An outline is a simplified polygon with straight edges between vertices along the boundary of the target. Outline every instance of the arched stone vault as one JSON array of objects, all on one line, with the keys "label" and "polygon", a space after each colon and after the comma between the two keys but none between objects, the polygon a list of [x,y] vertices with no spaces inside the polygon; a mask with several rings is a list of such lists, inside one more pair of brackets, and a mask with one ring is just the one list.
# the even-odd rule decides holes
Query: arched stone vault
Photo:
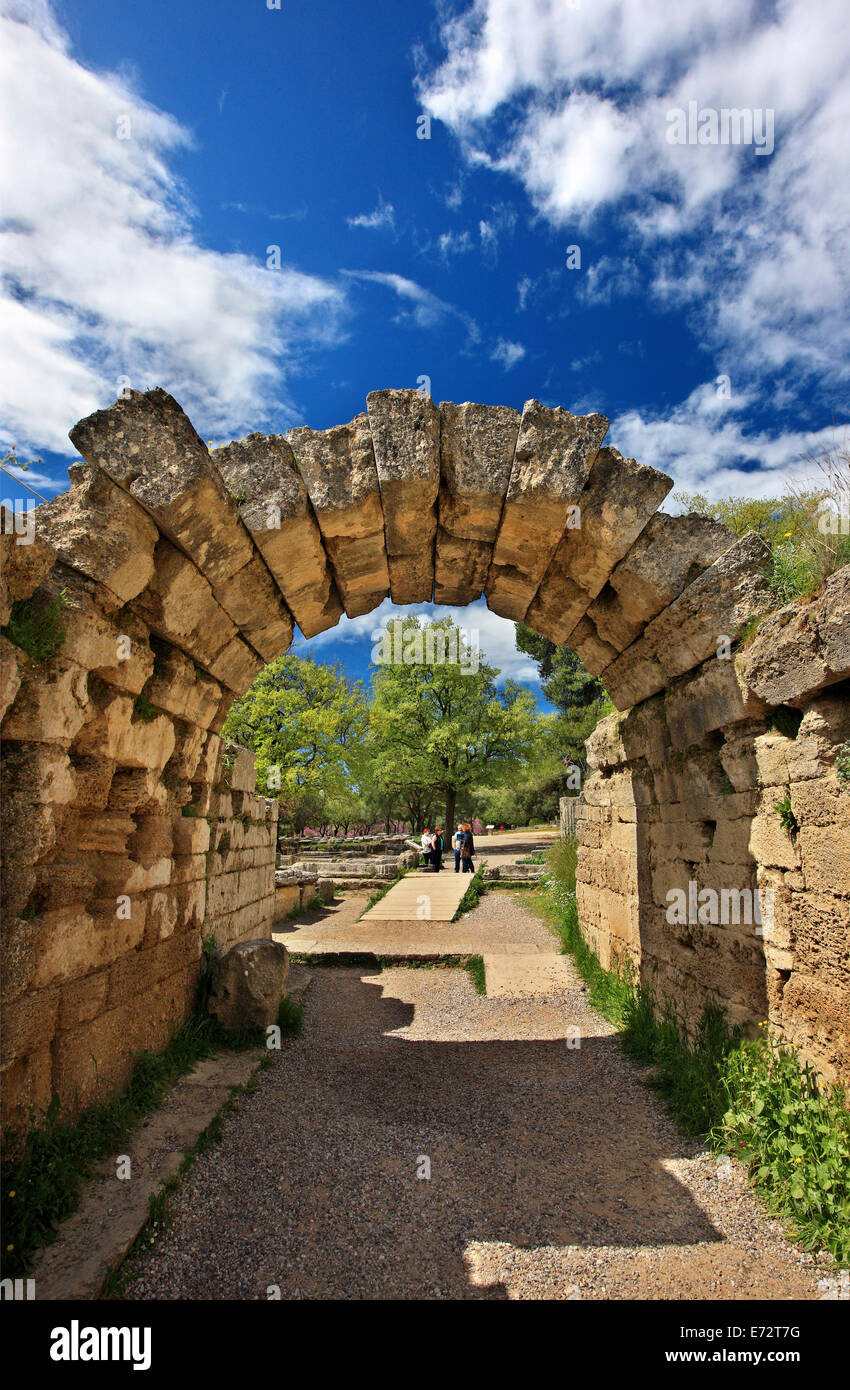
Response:
[{"label": "arched stone vault", "polygon": [[[157,390],[129,395],[80,422],[70,434],[84,461],[70,467],[71,491],[36,509],[36,543],[21,547],[4,534],[0,622],[16,600],[64,595],[65,642],[44,665],[0,637],[3,658],[4,912],[7,1101],[14,1112],[58,1094],[68,1108],[124,1081],[135,1047],[160,1045],[186,1012],[204,929],[225,945],[268,929],[274,870],[275,805],[256,797],[243,770],[237,786],[223,765],[220,731],[231,702],[291,641],[295,622],[308,637],[375,608],[389,594],[396,603],[466,604],[483,595],[492,609],[576,650],[622,711],[664,695],[683,678],[701,681],[722,640],[771,607],[767,548],[755,534],[740,540],[708,518],[658,513],[673,480],[604,444],[608,420],[527,402],[521,414],[505,407],[441,403],[408,389],[372,392],[365,413],[334,429],[249,437],[210,451],[172,396]],[[738,685],[732,693],[714,688],[700,708],[741,702]],[[770,704],[748,693],[737,719],[764,715]],[[612,933],[636,954],[640,933]],[[125,895],[131,915],[116,919],[115,900]],[[824,684],[842,679],[839,659]],[[632,765],[623,773],[633,797]]]}]

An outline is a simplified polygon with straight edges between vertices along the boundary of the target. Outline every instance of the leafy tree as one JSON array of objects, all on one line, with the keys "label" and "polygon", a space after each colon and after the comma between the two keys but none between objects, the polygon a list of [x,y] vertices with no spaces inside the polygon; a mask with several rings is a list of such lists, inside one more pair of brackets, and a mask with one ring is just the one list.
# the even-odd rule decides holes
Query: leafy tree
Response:
[{"label": "leafy tree", "polygon": [[362,682],[351,683],[339,665],[323,665],[288,652],[264,668],[245,695],[235,701],[224,725],[223,736],[253,750],[256,760],[258,793],[278,796],[289,820],[305,825],[321,815],[326,798],[343,795],[359,783],[369,716]]},{"label": "leafy tree", "polygon": [[[444,826],[448,832],[454,823],[458,799],[486,777],[496,785],[512,774],[534,746],[536,735],[533,695],[511,681],[500,698],[496,685],[498,670],[479,657],[476,670],[461,633],[448,616],[423,626],[415,615],[398,621],[394,651],[404,659],[374,667],[369,743],[372,755],[372,777],[403,805],[414,825],[432,819],[436,793],[444,803]],[[455,649],[459,660],[428,660],[429,650],[422,637],[430,630],[432,637],[442,634],[449,650]]]},{"label": "leafy tree", "polygon": [[558,646],[549,639],[539,634],[522,622],[516,624],[516,649],[532,656],[537,663],[543,692],[547,700],[563,714],[578,707],[592,706],[605,698],[605,691],[599,679],[589,674],[577,653],[564,646]]},{"label": "leafy tree", "polygon": [[712,501],[704,494],[697,492],[676,491],[672,498],[686,511],[695,512],[723,523],[739,538],[752,531],[759,532],[770,545],[777,545],[788,540],[801,542],[807,538],[816,522],[819,504],[827,494],[826,489],[813,489],[799,492],[788,492],[777,498],[727,497]]},{"label": "leafy tree", "polygon": [[558,646],[521,622],[516,625],[517,649],[534,657],[538,664],[543,693],[558,712],[547,731],[548,742],[537,768],[536,780],[526,785],[530,796],[534,787],[545,804],[557,803],[558,797],[575,789],[571,768],[578,768],[583,773],[586,768],[585,742],[601,719],[614,709],[600,680],[588,672],[577,653],[565,646]]}]

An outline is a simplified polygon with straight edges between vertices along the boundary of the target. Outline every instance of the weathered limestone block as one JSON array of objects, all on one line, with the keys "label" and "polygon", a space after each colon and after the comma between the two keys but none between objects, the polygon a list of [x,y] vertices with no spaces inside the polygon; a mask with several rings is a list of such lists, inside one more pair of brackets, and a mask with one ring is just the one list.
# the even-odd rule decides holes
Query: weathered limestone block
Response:
[{"label": "weathered limestone block", "polygon": [[377,606],[389,592],[389,576],[384,535],[383,509],[368,414],[361,413],[348,424],[317,432],[304,426],[288,431],[286,438],[291,445],[312,504],[346,614],[356,618]]},{"label": "weathered limestone block", "polygon": [[791,870],[799,869],[801,862],[800,849],[781,823],[775,804],[779,799],[776,788],[768,788],[759,798],[757,813],[750,826],[750,855],[755,862],[763,866]]},{"label": "weathered limestone block", "polygon": [[92,973],[135,949],[141,942],[144,931],[144,913],[140,911],[125,919],[116,918],[114,899],[110,905],[110,916],[99,919],[97,925],[93,916],[78,906],[46,912],[29,922],[15,924],[20,936],[25,988],[34,991],[49,988]]},{"label": "weathered limestone block", "polygon": [[37,532],[32,543],[18,544],[27,538],[14,535],[14,518],[7,508],[0,508],[0,626],[7,624],[13,602],[28,598],[33,593],[53,565],[56,552]]},{"label": "weathered limestone block", "polygon": [[229,616],[239,627],[245,639],[266,662],[270,662],[287,650],[291,644],[293,632],[292,618],[282,599],[279,591],[260,555],[256,553],[248,564],[216,589],[216,597]]},{"label": "weathered limestone block", "polygon": [[96,756],[78,753],[72,748],[69,753],[74,774],[76,787],[73,806],[82,810],[101,810],[106,808],[115,767],[114,761],[102,755]]},{"label": "weathered limestone block", "polygon": [[101,410],[79,422],[69,436],[87,461],[100,467],[145,507],[163,532],[191,558],[213,587],[225,582],[252,559],[252,541],[240,523],[234,501],[225,488],[206,447],[176,401],[160,388],[143,393],[131,391],[106,410]]},{"label": "weathered limestone block", "polygon": [[[608,581],[587,611],[587,619],[593,626],[597,639],[619,652],[631,645],[649,622],[676,599],[685,588],[735,543],[734,534],[722,524],[697,514],[674,516],[658,513],[650,519],[627,554],[615,568]],[[571,641],[571,646],[583,656],[580,646]]]},{"label": "weathered limestone block", "polygon": [[789,775],[795,783],[823,776],[825,768],[833,764],[839,746],[850,737],[850,700],[838,690],[832,692],[827,690],[814,698],[805,711],[796,738],[790,744],[787,751]]},{"label": "weathered limestone block", "polygon": [[175,720],[173,724],[175,739],[173,750],[167,761],[162,778],[171,786],[184,785],[187,781],[191,782],[196,775],[206,736],[205,731],[182,720]]},{"label": "weathered limestone block", "polygon": [[240,516],[286,600],[286,604],[305,636],[310,637],[335,625],[343,611],[305,485],[297,469],[291,447],[283,436],[254,433],[240,440],[213,451],[214,462],[232,495],[237,499]]},{"label": "weathered limestone block", "polygon": [[574,416],[561,408],[546,408],[537,400],[529,400],[524,406],[516,445],[513,464],[486,588],[489,607],[503,616],[516,620],[524,619],[570,518],[570,507],[576,505],[608,429],[608,420],[601,415]]},{"label": "weathered limestone block", "polygon": [[527,615],[528,624],[560,645],[565,643],[595,597],[672,488],[673,478],[622,456],[615,448],[605,447],[599,451],[585,487],[578,500],[580,525],[566,528]]},{"label": "weathered limestone block", "polygon": [[229,773],[228,782],[231,792],[246,792],[253,795],[256,785],[256,777],[255,758],[251,750],[244,748],[236,749],[235,744],[229,751],[233,756],[233,761]]},{"label": "weathered limestone block", "polygon": [[771,593],[766,577],[771,553],[763,540],[753,532],[739,541],[685,590],[675,601],[648,625],[642,636],[602,673],[603,684],[614,704],[621,709],[634,705],[717,653],[721,636],[734,640],[743,624],[770,605]]},{"label": "weathered limestone block", "polygon": [[132,898],[151,889],[167,886],[171,881],[174,861],[169,857],[154,860],[145,866],[128,856],[100,853],[91,855],[90,865],[97,878],[99,898],[104,900],[98,911],[110,921],[115,914],[118,895],[128,895]]},{"label": "weathered limestone block", "polygon": [[78,733],[90,712],[87,688],[87,674],[75,663],[58,656],[43,664],[29,658],[19,667],[21,678],[20,686],[3,725],[3,739],[55,743],[67,743]]},{"label": "weathered limestone block", "polygon": [[[128,854],[128,842],[136,827],[136,823],[133,818],[116,814],[111,812],[100,811],[80,814],[77,823],[74,840],[76,849],[82,852],[91,851],[124,855]],[[83,901],[96,895],[92,891],[82,897]]]},{"label": "weathered limestone block", "polygon": [[850,842],[850,797],[832,770],[827,775],[791,785],[790,790],[793,811],[799,823],[809,826],[833,826],[846,827]]},{"label": "weathered limestone block", "polygon": [[820,595],[810,602],[795,601],[774,612],[760,624],[755,639],[746,651],[743,669],[746,682],[754,694],[774,705],[804,703],[808,697],[827,686],[850,677],[850,564],[828,577]]},{"label": "weathered limestone block", "polygon": [[506,407],[442,402],[440,406],[440,483],[435,578],[435,602],[463,605],[480,598],[486,583],[504,501],[510,477],[520,421],[520,413]]},{"label": "weathered limestone block", "polygon": [[148,813],[165,808],[169,799],[168,790],[161,784],[157,770],[127,766],[116,768],[110,783],[107,804],[109,810],[125,814]]},{"label": "weathered limestone block", "polygon": [[759,718],[767,712],[767,705],[751,696],[737,675],[737,662],[711,658],[681,682],[667,689],[664,694],[664,716],[672,747],[683,749],[702,741],[707,734],[723,727]]},{"label": "weathered limestone block", "polygon": [[61,626],[65,636],[59,651],[63,659],[75,662],[86,671],[120,689],[138,695],[153,670],[154,657],[148,642],[148,630],[138,617],[126,610],[117,617],[104,612],[100,604],[105,592],[104,587],[61,562],[56,562],[37,592],[46,604],[61,596]]},{"label": "weathered limestone block", "polygon": [[591,675],[597,676],[614,662],[619,654],[618,649],[603,641],[599,636],[589,616],[585,614],[576,625],[570,634],[569,645],[581,658],[586,668]]},{"label": "weathered limestone block", "polygon": [[390,389],[368,393],[367,409],[381,494],[391,594],[396,604],[428,602],[432,599],[434,577],[434,541],[436,530],[436,504],[440,481],[440,413],[431,398],[415,390]]},{"label": "weathered limestone block", "polygon": [[4,1024],[0,1040],[0,1063],[4,1068],[17,1058],[44,1047],[49,1047],[56,1030],[59,1012],[60,994],[56,988],[22,996],[15,1001],[3,1004]]},{"label": "weathered limestone block", "polygon": [[140,1011],[137,997],[59,1035],[53,1052],[52,1091],[58,1098],[64,1114],[74,1114],[94,1102],[115,1094],[127,1085],[138,1052],[144,1049],[155,1053],[161,1051],[186,1014],[192,973],[182,970],[169,978],[152,982],[144,991],[145,1009]]},{"label": "weathered limestone block", "polygon": [[60,991],[59,1000],[58,1026],[60,1030],[74,1028],[97,1016],[105,1010],[109,981],[109,970],[105,969],[95,974],[65,983]]},{"label": "weathered limestone block", "polygon": [[115,753],[109,752],[109,756],[114,756],[117,766],[142,768],[161,772],[171,756],[175,745],[175,727],[168,715],[161,714],[151,719],[134,718],[120,735]]},{"label": "weathered limestone block", "polygon": [[238,1031],[254,1027],[265,1028],[275,1023],[289,972],[289,957],[285,946],[268,938],[243,942],[233,948],[223,957],[210,999],[210,1010],[225,1029]]},{"label": "weathered limestone block", "polygon": [[162,638],[181,648],[201,664],[211,669],[216,659],[236,636],[237,628],[217,602],[210,585],[197,567],[166,540],[161,539],[156,547],[154,574],[148,586],[133,602],[133,609]]},{"label": "weathered limestone block", "polygon": [[172,822],[173,838],[173,852],[175,856],[204,854],[210,848],[210,825],[206,818],[179,815],[175,815]]},{"label": "weathered limestone block", "polygon": [[164,812],[159,814],[147,814],[137,817],[135,821],[135,829],[128,842],[128,851],[131,857],[146,868],[165,858],[170,858],[174,853],[173,816]]},{"label": "weathered limestone block", "polygon": [[21,679],[21,670],[27,658],[24,652],[0,633],[0,722],[12,704],[20,687]]},{"label": "weathered limestone block", "polygon": [[202,729],[206,730],[217,711],[222,697],[222,688],[216,681],[201,671],[177,648],[158,642],[154,655],[153,673],[144,689],[145,698],[154,706],[172,715],[186,720]]},{"label": "weathered limestone block", "polygon": [[33,805],[71,805],[77,796],[77,776],[67,752],[60,745],[8,742],[4,739],[0,761],[0,800],[12,819],[26,815],[26,808]]},{"label": "weathered limestone block", "polygon": [[158,529],[143,507],[99,468],[80,461],[68,469],[72,489],[38,508],[36,512],[36,533],[51,544],[62,561],[106,587],[120,605],[131,600],[145,588],[153,575],[153,554],[159,535]]},{"label": "weathered limestone block", "polygon": [[803,870],[807,882],[817,884],[834,895],[850,899],[850,830],[847,825],[836,825],[822,826],[801,824],[798,838]]}]

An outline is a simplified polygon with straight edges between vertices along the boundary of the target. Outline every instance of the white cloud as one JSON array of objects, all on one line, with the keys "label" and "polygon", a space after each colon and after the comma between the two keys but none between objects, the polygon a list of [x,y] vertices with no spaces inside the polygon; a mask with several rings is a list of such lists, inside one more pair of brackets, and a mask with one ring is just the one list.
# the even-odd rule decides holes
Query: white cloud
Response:
[{"label": "white cloud", "polygon": [[186,190],[168,165],[171,157],[192,145],[191,134],[170,115],[148,104],[121,76],[90,71],[77,61],[47,5],[39,0],[0,0],[0,79],[5,99],[0,134],[0,165],[5,173],[0,247],[6,272],[0,296],[0,404],[8,438],[20,447],[73,454],[66,432],[79,417],[116,399],[120,377],[141,388],[161,384],[171,391],[205,432],[222,436],[255,428],[289,410],[286,375],[312,345],[338,338],[345,299],[338,286],[289,268],[267,270],[265,245],[253,257],[209,251],[194,238],[194,214]]},{"label": "white cloud", "polygon": [[[623,453],[673,476],[678,490],[705,492],[713,499],[729,495],[769,496],[782,495],[790,484],[816,483],[811,466],[802,461],[808,456],[817,453],[822,445],[833,446],[847,437],[850,421],[839,423],[827,430],[772,433],[766,430],[747,430],[738,415],[751,403],[745,393],[734,395],[728,400],[721,394],[724,388],[715,382],[702,384],[688,398],[663,416],[631,410],[612,420],[608,440]],[[667,510],[677,510],[671,494],[665,505]]]},{"label": "white cloud", "polygon": [[[424,108],[456,132],[469,162],[508,172],[520,181],[537,211],[553,225],[576,231],[604,212],[620,214],[620,229],[658,265],[651,289],[661,299],[691,308],[695,328],[714,352],[735,355],[739,374],[758,378],[796,372],[797,400],[808,401],[812,375],[819,380],[824,398],[850,375],[850,263],[845,242],[850,216],[850,183],[846,174],[846,133],[850,125],[850,35],[845,0],[782,0],[768,7],[755,0],[731,0],[719,7],[696,0],[599,0],[576,7],[568,0],[477,0],[441,27],[447,57],[436,69],[419,71],[418,94]],[[708,107],[775,111],[775,152],[760,158],[752,146],[670,144],[667,114],[692,102]]]},{"label": "white cloud", "polygon": [[473,246],[472,240],[468,231],[464,230],[463,232],[448,231],[440,235],[437,243],[442,258],[446,260],[453,255],[465,254],[471,251]]},{"label": "white cloud", "polygon": [[516,651],[514,623],[490,611],[483,599],[464,607],[424,604],[397,606],[388,597],[373,612],[354,619],[343,616],[337,626],[310,639],[299,638],[294,645],[297,653],[313,656],[339,644],[372,643],[378,639],[374,636],[391,620],[412,613],[430,618],[448,616],[469,635],[476,634],[482,659],[501,670],[498,683],[501,687],[508,678],[540,687],[537,665],[530,661],[528,655]]},{"label": "white cloud", "polygon": [[372,213],[346,217],[347,224],[353,228],[359,228],[375,230],[394,227],[395,210],[392,204],[386,204],[379,196],[379,204]]},{"label": "white cloud", "polygon": [[480,335],[477,325],[473,319],[409,278],[390,272],[342,270],[341,274],[345,277],[367,283],[377,284],[393,291],[398,297],[412,306],[409,310],[404,310],[398,314],[395,321],[400,323],[412,319],[416,326],[425,329],[437,328],[449,318],[456,318],[464,324],[471,341],[477,341]]},{"label": "white cloud", "polygon": [[500,338],[495,348],[491,353],[491,360],[498,362],[502,365],[505,371],[509,370],[526,356],[526,348],[521,344]]}]

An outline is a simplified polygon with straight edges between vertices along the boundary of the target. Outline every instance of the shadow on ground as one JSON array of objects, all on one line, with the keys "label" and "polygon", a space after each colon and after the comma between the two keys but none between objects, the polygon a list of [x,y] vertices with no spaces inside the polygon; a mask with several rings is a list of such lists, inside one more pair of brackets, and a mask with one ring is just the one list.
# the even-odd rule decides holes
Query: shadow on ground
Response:
[{"label": "shadow on ground", "polygon": [[[505,1242],[513,1248],[694,1245],[722,1239],[686,1190],[663,1166],[666,1159],[692,1154],[636,1080],[624,1085],[624,1061],[614,1037],[586,1037],[577,1049],[564,1039],[427,1042],[396,1036],[413,1022],[414,1004],[383,992],[382,976],[342,968],[317,972],[309,998],[304,1034],[288,1044],[226,1127],[222,1143],[205,1158],[179,1198],[179,1219],[158,1253],[149,1257],[131,1297],[202,1298],[265,1298],[268,1285],[277,1285],[285,1298],[507,1297],[502,1283],[475,1282],[473,1243]],[[439,990],[432,990],[430,1008],[439,1024]]]}]

